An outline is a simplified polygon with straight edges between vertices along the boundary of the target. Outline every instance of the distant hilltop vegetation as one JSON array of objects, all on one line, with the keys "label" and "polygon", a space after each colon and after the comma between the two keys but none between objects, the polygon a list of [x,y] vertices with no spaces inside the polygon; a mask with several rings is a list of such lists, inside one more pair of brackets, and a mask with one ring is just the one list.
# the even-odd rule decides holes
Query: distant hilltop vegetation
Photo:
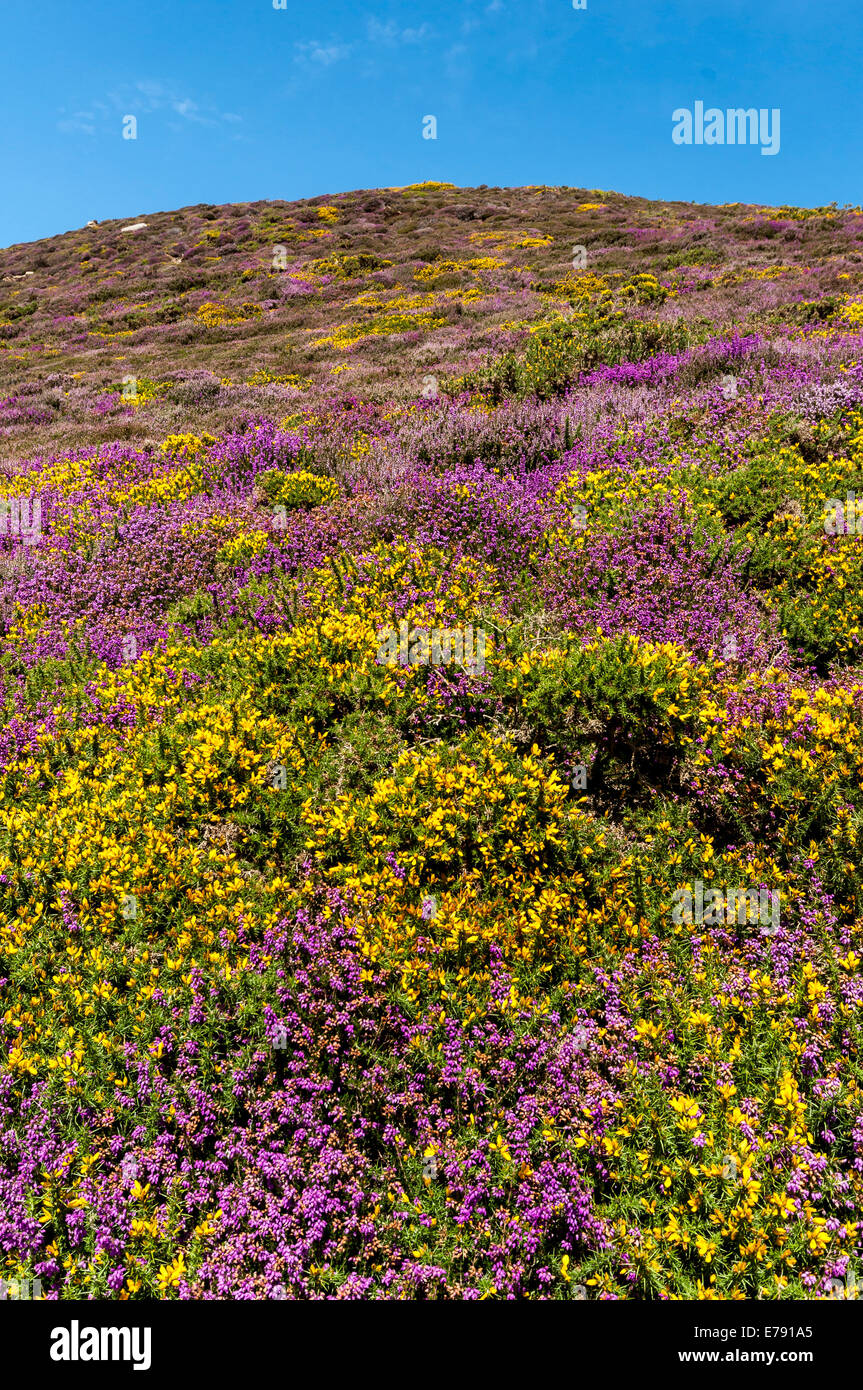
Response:
[{"label": "distant hilltop vegetation", "polygon": [[[382,403],[457,391],[472,375],[521,352],[533,334],[565,321],[591,328],[591,350],[562,365],[573,369],[697,343],[719,331],[761,332],[842,321],[842,305],[860,284],[863,225],[859,209],[692,205],[576,188],[463,189],[440,183],[361,191],[298,201],[196,207],[100,223],[0,253],[0,457],[121,440],[140,443],[191,426],[216,431],[255,414],[291,416],[316,402],[350,394]],[[652,329],[637,342],[619,327],[634,316]]]}]

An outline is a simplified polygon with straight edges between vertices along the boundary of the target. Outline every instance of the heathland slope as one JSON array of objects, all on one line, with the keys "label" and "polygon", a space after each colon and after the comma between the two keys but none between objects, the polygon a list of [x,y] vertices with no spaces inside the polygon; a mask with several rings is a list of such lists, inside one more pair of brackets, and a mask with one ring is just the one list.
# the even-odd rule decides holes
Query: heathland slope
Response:
[{"label": "heathland slope", "polygon": [[570,188],[467,189],[431,185],[141,216],[0,251],[0,454],[2,458],[0,721],[0,1277],[37,1280],[51,1298],[784,1298],[847,1291],[860,1268],[863,1142],[861,885],[863,738],[863,213],[853,208],[701,207]]}]

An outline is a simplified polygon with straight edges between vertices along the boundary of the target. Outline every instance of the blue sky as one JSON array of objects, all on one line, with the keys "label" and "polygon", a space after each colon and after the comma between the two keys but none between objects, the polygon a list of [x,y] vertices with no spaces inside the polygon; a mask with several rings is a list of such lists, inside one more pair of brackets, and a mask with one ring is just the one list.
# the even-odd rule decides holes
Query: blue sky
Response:
[{"label": "blue sky", "polygon": [[[303,197],[438,178],[461,185],[565,184],[669,199],[811,205],[863,202],[863,104],[861,100],[862,0],[654,0],[587,0],[587,9],[574,10],[572,0],[475,0],[367,5],[361,0],[290,0],[278,11],[269,0],[111,0],[34,0],[4,10],[4,77],[0,88],[3,152],[0,245],[32,240],[84,225],[89,218],[133,217],[192,204]],[[782,141],[776,156],[763,156],[758,146],[674,145],[671,112],[700,100],[708,107],[780,108]],[[122,139],[123,116],[137,119],[137,139]],[[437,139],[422,139],[423,117],[437,119]]]}]

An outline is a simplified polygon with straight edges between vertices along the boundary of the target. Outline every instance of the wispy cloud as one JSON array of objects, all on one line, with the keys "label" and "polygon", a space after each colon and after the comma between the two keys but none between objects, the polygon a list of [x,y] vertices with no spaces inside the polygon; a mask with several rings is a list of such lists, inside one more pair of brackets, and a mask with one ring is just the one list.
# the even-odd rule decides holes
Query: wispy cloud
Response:
[{"label": "wispy cloud", "polygon": [[67,114],[65,106],[58,109],[61,119],[56,122],[58,130],[69,133],[81,133],[89,135],[95,135],[99,121],[109,114],[109,107],[104,103],[98,100],[90,103],[89,108],[85,110],[78,110]]},{"label": "wispy cloud", "polygon": [[347,58],[351,51],[351,45],[334,43],[322,43],[316,40],[310,41],[296,41],[294,45],[295,53],[295,63],[302,65],[328,67]]},{"label": "wispy cloud", "polygon": [[[216,126],[228,117],[210,102],[202,105],[189,95],[159,81],[146,80],[135,83],[133,94],[128,99],[130,112],[135,113],[135,103],[146,113],[158,111],[169,111],[191,123],[209,126]],[[242,119],[230,112],[229,118],[234,121]]]},{"label": "wispy cloud", "polygon": [[100,127],[104,128],[109,121],[128,114],[138,117],[159,112],[180,117],[181,121],[215,128],[222,122],[237,123],[242,121],[242,117],[232,112],[222,112],[212,103],[199,103],[186,93],[158,80],[147,79],[136,82],[128,87],[110,92],[105,102],[98,101],[91,103],[91,109],[66,114],[65,108],[61,108],[57,127],[61,132],[95,135]]},{"label": "wispy cloud", "polygon": [[[57,129],[65,133],[81,133],[94,136],[96,128],[94,123],[95,117],[93,112],[79,111],[57,121]],[[64,109],[61,107],[61,114]]]},{"label": "wispy cloud", "polygon": [[470,58],[468,46],[458,42],[451,45],[444,54],[444,70],[448,78],[452,81],[457,82],[466,80],[470,70]]},{"label": "wispy cloud", "polygon": [[420,43],[432,36],[432,28],[425,22],[417,28],[407,28],[401,29],[393,20],[384,24],[372,17],[367,24],[367,35],[370,41],[388,47],[393,47]]},{"label": "wispy cloud", "polygon": [[330,39],[295,40],[294,45],[294,67],[299,77],[310,77],[350,58],[366,63],[358,69],[359,75],[370,77],[376,73],[375,53],[384,50],[396,50],[403,47],[420,45],[433,37],[432,27],[425,22],[415,27],[403,27],[391,20],[384,22],[370,16],[365,23],[365,34],[348,43]]}]

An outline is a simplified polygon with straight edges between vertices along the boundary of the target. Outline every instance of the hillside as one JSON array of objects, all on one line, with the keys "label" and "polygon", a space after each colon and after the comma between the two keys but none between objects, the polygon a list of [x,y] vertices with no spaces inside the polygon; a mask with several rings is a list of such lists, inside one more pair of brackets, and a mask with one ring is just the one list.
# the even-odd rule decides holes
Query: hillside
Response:
[{"label": "hillside", "polygon": [[[191,208],[101,224],[0,253],[0,429],[8,457],[180,430],[191,424],[217,429],[251,414],[302,413],[309,400],[351,394],[376,403],[417,399],[427,376],[456,377],[523,343],[528,327],[609,299],[642,308],[639,318],[669,326],[656,344],[674,350],[682,326],[698,341],[719,331],[758,332],[783,339],[792,328],[817,328],[860,285],[863,233],[858,212],[668,204],[579,189],[462,189],[432,184],[286,203]],[[138,401],[123,401],[122,382],[134,377]],[[633,284],[637,275],[660,276],[661,288]],[[573,247],[581,247],[584,269],[574,271]]]},{"label": "hillside", "polygon": [[140,215],[0,251],[0,582],[2,783],[0,787],[0,1278],[36,1280],[57,1298],[777,1299],[827,1296],[847,1287],[861,1259],[863,913],[863,211],[672,204],[577,188],[468,189],[430,185]]}]

